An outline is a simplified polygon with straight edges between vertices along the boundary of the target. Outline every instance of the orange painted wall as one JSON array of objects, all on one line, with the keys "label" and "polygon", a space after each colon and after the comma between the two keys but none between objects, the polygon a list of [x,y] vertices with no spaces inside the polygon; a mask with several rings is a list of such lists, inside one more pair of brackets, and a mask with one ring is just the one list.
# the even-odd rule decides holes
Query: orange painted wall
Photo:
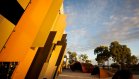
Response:
[{"label": "orange painted wall", "polygon": [[55,65],[60,51],[62,47],[61,45],[57,45],[55,49],[52,53],[51,57],[48,64],[47,69],[44,76],[45,78],[52,79],[52,76],[56,67]]},{"label": "orange painted wall", "polygon": [[20,5],[21,5],[23,9],[26,9],[27,5],[28,7],[29,2],[33,1],[31,0],[17,0]]},{"label": "orange painted wall", "polygon": [[46,17],[45,18],[44,22],[43,22],[38,34],[37,35],[35,41],[33,43],[32,47],[37,47],[35,46],[43,47],[45,44],[47,38],[50,32],[50,31],[54,24],[58,13],[59,13],[60,8],[62,4],[63,0],[53,0],[53,2],[49,10],[49,12],[48,12]]},{"label": "orange painted wall", "polygon": [[[48,64],[43,65],[48,67],[42,67],[46,69],[42,69],[41,73],[39,77],[41,79],[42,78],[46,78],[51,79],[54,75],[55,71],[57,67],[55,65],[57,60],[60,53],[60,51],[59,52],[57,47],[59,45],[57,45],[54,51],[53,51],[49,61]],[[51,31],[56,31],[57,32],[53,42],[55,44],[59,41],[61,40],[63,34],[66,27],[66,15],[65,14],[61,14],[61,9],[60,8],[60,12],[58,15],[57,13],[57,18],[55,20],[53,24],[53,28],[52,26]],[[59,49],[60,50],[61,50],[61,48]],[[61,7],[63,7],[62,5]],[[60,44],[59,46],[61,46]]]},{"label": "orange painted wall", "polygon": [[57,41],[60,41],[64,32],[64,31],[66,27],[66,15],[62,14],[59,14],[58,18],[53,28],[54,29],[50,29],[53,31],[57,31],[55,38],[53,43],[57,43]]},{"label": "orange painted wall", "polygon": [[64,58],[65,53],[66,55],[66,51],[65,51],[61,61],[59,66],[57,74],[58,72],[61,73],[62,73],[62,69]]},{"label": "orange painted wall", "polygon": [[12,76],[12,79],[24,79],[31,64],[36,52],[38,48],[34,48],[36,49],[29,49],[27,53],[27,54],[23,60],[24,61],[19,62],[19,66],[18,64],[17,67],[14,72]]},{"label": "orange painted wall", "polygon": [[34,40],[42,23],[44,19],[44,16],[45,18],[48,11],[48,9],[49,9],[52,2],[52,0],[30,0],[32,1],[27,8],[19,21],[14,30],[16,31],[13,33],[12,34],[6,45],[6,48],[2,50],[2,52],[0,54],[0,61],[19,61],[23,60],[29,49],[31,47]]},{"label": "orange painted wall", "polygon": [[13,30],[15,26],[15,25],[11,23],[11,22],[1,15],[0,16],[0,52],[1,50],[5,44]]},{"label": "orange painted wall", "polygon": [[[56,31],[57,32],[53,42],[55,44],[59,41],[61,40],[64,30],[66,26],[66,15],[62,14],[58,14],[56,19],[51,30],[52,31]],[[46,72],[50,72],[51,72],[51,74],[51,75],[50,74],[50,73],[48,74],[51,76],[53,73],[54,74],[53,72],[56,71],[54,69],[56,68],[54,64],[49,64],[51,63],[55,63],[57,62],[52,60],[58,60],[57,59],[58,57],[60,52],[56,51],[58,52],[56,54],[52,54],[50,60],[52,61],[49,61],[49,63],[44,65],[45,67],[44,66],[39,77],[40,79],[44,77],[43,76],[47,75],[44,73]],[[47,65],[49,69],[49,65],[52,69],[51,70],[47,70],[47,66],[46,68]]]},{"label": "orange painted wall", "polygon": [[[14,27],[15,32],[12,32],[11,35],[7,41],[6,46],[0,53],[0,62],[14,62],[14,61],[18,62],[18,64],[12,76],[12,79],[24,79],[25,76],[33,60],[36,53],[38,47],[41,46],[43,47],[44,42],[45,44],[44,39],[45,41],[47,40],[47,36],[52,28],[54,24],[55,19],[57,19],[56,17],[59,12],[58,12],[63,1],[64,0],[31,0],[31,4],[29,4],[19,21],[15,27],[15,29]],[[64,19],[60,19],[61,24],[55,26],[58,26],[53,28],[54,31],[59,31],[56,37],[55,42],[56,43],[59,39],[60,41],[61,37],[66,25],[65,22],[65,15],[63,15],[59,16],[63,18]],[[38,37],[39,33],[44,33],[44,31],[45,31],[46,35],[44,35],[43,39],[37,39],[38,42],[39,41],[44,41],[39,45],[35,45],[37,46],[33,51],[31,48],[34,42]],[[55,54],[53,54],[50,60],[52,61],[56,61],[58,57],[61,47],[62,46],[57,46],[55,51]],[[47,65],[51,66],[50,64],[54,62],[51,62]],[[40,31],[40,29],[44,29],[42,30]],[[22,1],[20,0],[18,1],[21,1],[22,4]],[[51,71],[50,69],[49,72]],[[25,0],[27,1],[29,0]],[[53,17],[53,21],[52,19]],[[37,42],[36,44],[38,44]],[[55,68],[54,66],[53,68]],[[55,5],[56,4],[58,5]],[[53,14],[54,13],[56,14]],[[50,28],[47,28],[48,27]]]}]

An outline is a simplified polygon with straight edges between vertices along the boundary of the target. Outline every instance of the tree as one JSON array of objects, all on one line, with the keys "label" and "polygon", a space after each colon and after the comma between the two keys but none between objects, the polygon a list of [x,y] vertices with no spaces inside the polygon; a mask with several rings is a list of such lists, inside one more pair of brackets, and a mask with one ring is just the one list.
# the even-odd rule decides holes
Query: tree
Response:
[{"label": "tree", "polygon": [[87,62],[86,61],[88,58],[87,54],[82,54],[79,56],[79,60],[80,58],[83,62]]},{"label": "tree", "polygon": [[69,55],[69,63],[71,64],[76,61],[77,61],[77,54],[78,53],[69,51],[67,52]]},{"label": "tree", "polygon": [[96,48],[95,47],[94,54],[97,54],[96,60],[98,63],[99,64],[106,62],[104,61],[108,61],[108,60],[111,55],[109,51],[107,46],[100,46]]},{"label": "tree", "polygon": [[104,64],[104,62],[102,54],[98,54],[96,58],[94,59],[97,61],[98,65],[103,64]]},{"label": "tree", "polygon": [[124,66],[125,63],[129,61],[127,61],[131,55],[130,47],[129,49],[126,45],[122,45],[118,43],[120,42],[115,41],[110,44],[110,49],[109,47],[111,55],[114,61],[115,61],[119,64],[121,64],[121,66]]},{"label": "tree", "polygon": [[138,60],[136,56],[134,55],[132,55],[131,58],[131,62],[133,65],[137,64]]},{"label": "tree", "polygon": [[64,58],[67,58],[67,55],[64,55]]},{"label": "tree", "polygon": [[130,48],[129,48],[125,45],[118,44],[120,43],[118,41],[114,41],[113,43],[112,41],[109,47],[109,50],[108,47],[104,46],[100,46],[96,48],[95,47],[94,54],[97,54],[96,61],[99,63],[97,64],[103,63],[109,59],[111,56],[113,60],[113,61],[117,63],[119,66],[120,64],[120,68],[122,68],[126,67],[125,64],[130,64],[128,65],[132,64],[136,64],[138,61],[137,57],[134,55],[131,56],[131,52]]},{"label": "tree", "polygon": [[91,63],[91,60],[86,60],[86,63]]}]

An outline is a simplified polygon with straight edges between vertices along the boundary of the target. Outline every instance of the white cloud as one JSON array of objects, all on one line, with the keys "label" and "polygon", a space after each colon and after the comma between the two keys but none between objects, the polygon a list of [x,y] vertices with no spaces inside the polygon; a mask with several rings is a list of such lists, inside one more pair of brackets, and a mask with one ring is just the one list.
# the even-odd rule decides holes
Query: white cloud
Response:
[{"label": "white cloud", "polygon": [[105,23],[103,23],[107,28],[107,29],[99,34],[100,35],[104,35],[102,39],[108,40],[110,41],[114,40],[125,41],[137,39],[139,39],[139,18],[138,14],[137,16],[138,12],[139,11],[135,10],[135,16],[129,16],[123,15],[113,16],[115,15],[110,16],[110,21]]},{"label": "white cloud", "polygon": [[75,51],[76,50],[83,49],[82,46],[82,42],[85,40],[81,40],[86,37],[87,33],[87,30],[85,28],[81,28],[79,29],[72,30],[68,32],[68,36],[69,44],[68,42],[69,51],[71,49]]},{"label": "white cloud", "polygon": [[[76,51],[83,51],[91,49],[93,49],[98,46],[101,45],[106,45],[108,46],[111,42],[116,40],[120,42],[132,42],[136,40],[139,40],[139,8],[137,7],[136,6],[135,10],[131,4],[131,0],[128,2],[123,4],[122,7],[112,2],[114,4],[109,4],[108,0],[90,0],[91,2],[84,6],[78,6],[78,8],[74,6],[74,8],[72,5],[68,6],[66,6],[67,11],[66,11],[68,16],[67,21],[68,26],[69,26],[70,30],[67,31],[68,35],[68,46],[69,50]],[[111,5],[112,8],[111,9],[109,5]],[[108,12],[104,12],[107,11],[108,9]],[[75,3],[74,5],[76,5]],[[100,25],[102,26],[99,26]]]},{"label": "white cloud", "polygon": [[138,17],[139,15],[139,9],[135,9],[134,12],[135,12]]}]

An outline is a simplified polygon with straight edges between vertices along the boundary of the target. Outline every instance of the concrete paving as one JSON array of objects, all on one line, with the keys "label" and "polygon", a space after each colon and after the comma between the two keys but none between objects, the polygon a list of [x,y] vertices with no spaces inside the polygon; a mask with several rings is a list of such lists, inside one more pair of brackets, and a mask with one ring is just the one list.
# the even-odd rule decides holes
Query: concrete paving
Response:
[{"label": "concrete paving", "polygon": [[76,71],[74,72],[70,70],[63,70],[62,74],[58,74],[60,75],[56,78],[59,79],[111,79],[111,77],[107,78],[100,78],[96,75],[93,76],[89,73],[83,73],[79,71]]},{"label": "concrete paving", "polygon": [[133,79],[139,79],[139,75],[133,75]]},{"label": "concrete paving", "polygon": [[[112,77],[104,78],[99,78],[97,75],[93,76],[89,73],[83,73],[79,71],[76,71],[74,72],[68,69],[64,70],[63,70],[62,74],[58,74],[60,75],[55,79],[112,79]],[[134,79],[139,79],[139,75],[134,75]]]}]

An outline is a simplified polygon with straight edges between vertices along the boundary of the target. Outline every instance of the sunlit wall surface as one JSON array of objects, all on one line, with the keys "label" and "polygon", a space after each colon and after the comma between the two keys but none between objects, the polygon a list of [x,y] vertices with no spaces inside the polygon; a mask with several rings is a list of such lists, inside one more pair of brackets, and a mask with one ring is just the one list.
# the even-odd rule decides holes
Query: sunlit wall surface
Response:
[{"label": "sunlit wall surface", "polygon": [[[8,77],[8,78],[17,79],[31,79],[54,78],[55,74],[57,74],[59,66],[57,65],[55,66],[56,62],[57,64],[57,59],[59,63],[63,60],[62,59],[58,57],[65,54],[62,53],[65,52],[60,50],[63,50],[63,45],[58,45],[58,42],[62,40],[62,38],[66,25],[66,16],[64,15],[62,3],[63,3],[63,0],[1,0],[0,3],[0,8],[1,12],[0,19],[0,62],[14,62],[18,63],[14,68]],[[1,64],[2,69],[6,70],[3,67],[6,67]],[[1,76],[0,75],[0,79],[5,76],[5,75]],[[50,74],[46,74],[46,73],[51,71],[51,73]],[[51,67],[52,69],[48,68]],[[30,73],[33,72],[35,73]]]}]

